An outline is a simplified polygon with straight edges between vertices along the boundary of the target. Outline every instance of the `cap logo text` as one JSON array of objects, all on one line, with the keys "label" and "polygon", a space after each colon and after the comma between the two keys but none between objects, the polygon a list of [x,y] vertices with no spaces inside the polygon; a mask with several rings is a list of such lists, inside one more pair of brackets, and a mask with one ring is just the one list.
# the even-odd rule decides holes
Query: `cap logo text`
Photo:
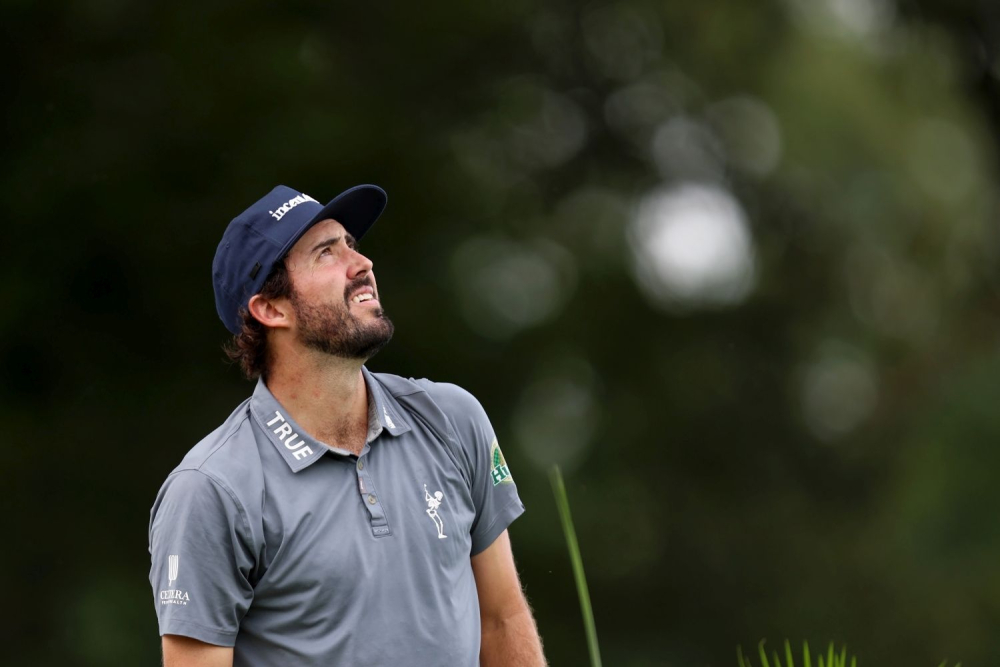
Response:
[{"label": "cap logo text", "polygon": [[317,201],[308,195],[303,193],[286,202],[273,211],[269,211],[269,213],[274,219],[279,221],[292,209],[300,204],[310,201],[317,203]]}]

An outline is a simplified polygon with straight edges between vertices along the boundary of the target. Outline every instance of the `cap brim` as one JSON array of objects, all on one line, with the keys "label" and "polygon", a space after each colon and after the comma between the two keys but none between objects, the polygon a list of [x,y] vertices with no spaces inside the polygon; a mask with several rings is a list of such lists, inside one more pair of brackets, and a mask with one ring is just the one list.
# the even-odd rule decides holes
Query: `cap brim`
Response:
[{"label": "cap brim", "polygon": [[298,240],[315,224],[327,219],[333,219],[340,223],[356,240],[360,240],[380,216],[387,204],[387,196],[383,189],[375,185],[366,184],[353,187],[343,192],[332,200],[296,232],[286,243],[279,253],[279,257],[285,256]]},{"label": "cap brim", "polygon": [[356,240],[360,240],[380,216],[387,204],[387,195],[379,186],[366,184],[353,187],[343,192],[332,200],[310,221],[309,225],[328,219],[333,219],[340,223]]}]

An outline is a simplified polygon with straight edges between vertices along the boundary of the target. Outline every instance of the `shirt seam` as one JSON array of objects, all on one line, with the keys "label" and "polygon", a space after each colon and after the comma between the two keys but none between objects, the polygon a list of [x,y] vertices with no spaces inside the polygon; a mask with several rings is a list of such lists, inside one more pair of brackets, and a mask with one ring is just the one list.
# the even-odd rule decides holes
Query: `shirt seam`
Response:
[{"label": "shirt seam", "polygon": [[387,393],[394,398],[404,397],[413,395],[417,393],[428,393],[424,388],[417,386],[419,387],[413,387],[412,391],[400,392],[398,393],[393,391],[387,390]]},{"label": "shirt seam", "polygon": [[[217,445],[213,447],[203,459],[195,466],[182,468],[176,471],[185,470],[200,470],[202,466],[224,446],[236,436],[244,422],[249,420],[249,416],[244,414],[241,420],[235,424],[230,432],[225,435]],[[251,408],[248,404],[248,410]]]},{"label": "shirt seam", "polygon": [[416,382],[413,378],[409,378],[409,382],[411,386],[411,390],[395,392],[375,376],[379,375],[373,371],[368,371],[374,379],[375,378],[379,385],[384,391],[388,395],[394,398],[409,396],[418,393],[427,393],[426,389],[416,384]]},{"label": "shirt seam", "polygon": [[234,503],[238,510],[244,531],[253,547],[253,553],[258,553],[258,547],[251,531],[247,514],[242,503],[234,492],[222,480],[217,478],[216,476],[205,471],[200,466],[196,468],[186,468],[181,470],[175,471],[172,475],[187,471],[200,473],[220,488],[225,491]]},{"label": "shirt seam", "polygon": [[468,470],[461,461],[467,460],[463,452],[464,448],[456,430],[449,415],[442,410],[442,414],[445,416],[446,432],[443,433],[431,423],[431,421],[418,412],[413,410],[409,413],[414,421],[421,424],[440,441],[453,465],[457,468],[466,486],[471,492],[474,487],[474,471]]}]

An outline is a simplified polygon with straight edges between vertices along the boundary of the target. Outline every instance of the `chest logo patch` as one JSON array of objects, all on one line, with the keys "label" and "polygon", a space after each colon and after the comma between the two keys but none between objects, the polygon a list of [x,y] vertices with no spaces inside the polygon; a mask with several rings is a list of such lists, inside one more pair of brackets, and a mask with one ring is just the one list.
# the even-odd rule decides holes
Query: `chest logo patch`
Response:
[{"label": "chest logo patch", "polygon": [[438,539],[446,539],[447,537],[444,533],[444,526],[443,521],[437,512],[443,501],[443,494],[440,490],[433,493],[433,495],[428,491],[426,483],[424,484],[425,496],[425,501],[428,507],[425,513],[430,517],[434,523],[438,534]]},{"label": "chest logo patch", "polygon": [[512,477],[497,440],[495,438],[490,449],[491,465],[491,475],[493,486],[496,486],[502,483],[513,483]]}]

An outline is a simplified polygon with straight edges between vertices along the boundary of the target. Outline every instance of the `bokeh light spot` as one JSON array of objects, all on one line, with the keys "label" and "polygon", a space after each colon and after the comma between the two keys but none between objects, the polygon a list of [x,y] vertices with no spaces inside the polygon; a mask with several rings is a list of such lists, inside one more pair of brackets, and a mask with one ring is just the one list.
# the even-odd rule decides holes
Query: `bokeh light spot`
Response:
[{"label": "bokeh light spot", "polygon": [[572,293],[576,283],[576,265],[570,253],[552,242],[519,243],[495,237],[476,237],[462,244],[455,252],[452,259],[452,270],[463,314],[470,327],[484,336],[496,339],[505,339],[524,329],[538,325],[553,318]]},{"label": "bokeh light spot", "polygon": [[964,131],[953,123],[943,119],[931,118],[919,122],[913,131],[910,154],[910,169],[915,179],[924,191],[945,202],[955,202],[966,196],[975,184],[977,166],[974,146]]},{"label": "bokeh light spot", "polygon": [[877,402],[877,379],[874,370],[861,353],[852,347],[838,343],[829,342],[823,345],[816,360],[807,365],[804,371],[801,396],[803,413],[807,426],[821,440],[831,441],[855,429],[873,410]]},{"label": "bokeh light spot", "polygon": [[724,175],[725,161],[724,150],[720,141],[705,124],[686,117],[678,117],[669,120],[661,125],[654,134],[652,146],[654,160],[662,175],[669,180],[688,180],[721,181]]},{"label": "bokeh light spot", "polygon": [[726,150],[729,163],[740,170],[758,177],[766,176],[774,170],[780,161],[782,150],[781,130],[777,117],[768,105],[752,97],[735,97],[713,104],[707,115],[716,134],[721,137]]},{"label": "bokeh light spot", "polygon": [[685,184],[680,186],[654,192],[643,199],[629,228],[629,238],[636,280],[645,293],[658,303],[667,307],[688,304],[734,304],[745,298],[754,285],[754,251],[744,213],[738,201],[727,191],[718,187],[699,184]]},{"label": "bokeh light spot", "polygon": [[600,420],[600,407],[596,397],[596,376],[592,367],[581,357],[567,356],[552,361],[523,391],[515,409],[512,422],[515,435],[526,457],[541,469],[546,470],[553,464],[559,465],[569,474],[582,463],[595,441],[595,433]]},{"label": "bokeh light spot", "polygon": [[662,25],[655,18],[643,15],[637,7],[621,3],[593,6],[582,18],[581,26],[584,42],[599,73],[610,78],[625,81],[633,80],[642,74],[644,67],[660,58],[663,45]]}]

